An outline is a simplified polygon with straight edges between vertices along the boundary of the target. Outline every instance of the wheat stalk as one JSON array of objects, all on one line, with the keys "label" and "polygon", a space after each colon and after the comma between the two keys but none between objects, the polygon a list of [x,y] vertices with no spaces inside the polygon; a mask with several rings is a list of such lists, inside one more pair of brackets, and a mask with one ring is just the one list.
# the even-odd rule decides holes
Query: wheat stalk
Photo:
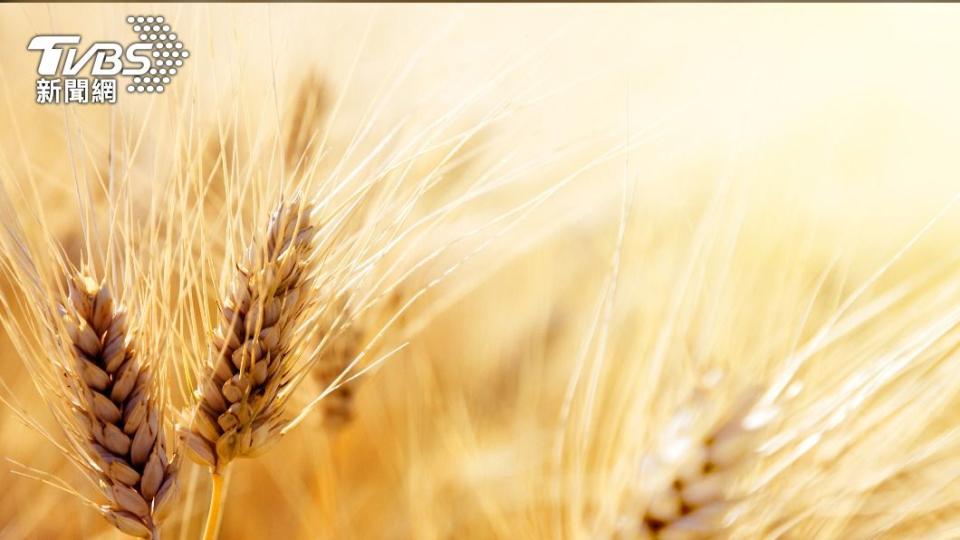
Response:
[{"label": "wheat stalk", "polygon": [[286,140],[284,148],[284,160],[288,170],[304,169],[312,160],[320,142],[316,137],[327,112],[328,90],[321,76],[316,72],[310,72],[301,81],[293,102],[293,106],[287,119]]},{"label": "wheat stalk", "polygon": [[710,416],[703,409],[717,405],[706,392],[698,392],[691,403],[677,412],[670,427],[665,432],[658,451],[646,457],[640,471],[640,478],[634,492],[624,499],[623,511],[617,522],[613,537],[619,540],[654,538],[662,540],[688,540],[723,536],[724,522],[734,503],[730,490],[756,444],[756,432],[767,420],[754,412],[758,394],[754,391],[741,399],[738,405],[722,414],[704,430],[701,425],[705,416]]},{"label": "wheat stalk", "polygon": [[160,521],[170,509],[177,490],[178,459],[168,460],[163,432],[162,411],[152,392],[150,371],[140,363],[132,337],[128,333],[126,312],[115,304],[107,286],[84,274],[74,274],[69,279],[69,298],[61,305],[61,314],[75,362],[77,376],[72,379],[76,400],[71,407],[78,421],[80,439],[96,473],[102,491],[110,503],[100,508],[104,516],[121,531],[135,536],[157,538]]},{"label": "wheat stalk", "polygon": [[284,421],[284,407],[296,378],[296,359],[291,353],[295,340],[294,329],[301,320],[304,308],[311,299],[310,260],[316,228],[311,222],[312,206],[297,200],[288,204],[282,202],[272,214],[265,237],[250,244],[244,261],[237,266],[233,282],[221,305],[219,324],[212,337],[208,364],[204,369],[196,393],[198,401],[188,425],[180,426],[177,431],[193,460],[211,469],[213,490],[205,537],[214,537],[219,515],[224,471],[232,460],[255,455],[280,437]]},{"label": "wheat stalk", "polygon": [[205,368],[197,393],[199,401],[189,426],[181,426],[178,431],[195,461],[218,472],[234,459],[251,455],[278,437],[294,364],[291,352],[292,332],[310,299],[308,255],[311,251],[316,228],[310,224],[311,206],[296,202],[282,205],[273,213],[263,245],[255,242],[250,246],[244,263],[237,266],[235,280],[220,309],[220,322],[212,337],[209,363]]},{"label": "wheat stalk", "polygon": [[[328,429],[335,430],[342,428],[354,418],[354,400],[358,379],[342,380],[344,375],[360,352],[365,333],[360,321],[349,315],[351,311],[344,299],[337,303],[342,307],[334,312],[340,316],[328,315],[319,319],[316,328],[317,352],[315,360],[316,368],[315,375],[318,383],[325,389],[335,385],[320,403],[324,426]],[[337,323],[343,319],[351,321],[345,328]]]}]

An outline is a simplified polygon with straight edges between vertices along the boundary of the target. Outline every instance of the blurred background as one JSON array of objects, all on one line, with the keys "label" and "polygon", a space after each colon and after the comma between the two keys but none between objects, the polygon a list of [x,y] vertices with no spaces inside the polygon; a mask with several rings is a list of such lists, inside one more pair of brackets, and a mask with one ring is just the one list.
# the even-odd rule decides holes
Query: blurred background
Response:
[{"label": "blurred background", "polygon": [[[595,393],[573,384],[574,410],[589,399],[586,461],[560,470],[587,478],[633,457],[703,372],[718,367],[728,372],[731,391],[768,380],[783,369],[783,361],[864,282],[923,231],[864,297],[868,299],[929,271],[944,288],[955,280],[960,210],[953,207],[960,167],[960,77],[953,61],[960,53],[960,9],[950,5],[354,5],[4,4],[0,11],[0,177],[8,190],[40,194],[17,211],[20,221],[39,211],[67,253],[79,254],[77,183],[122,171],[133,197],[147,207],[172,177],[209,173],[180,155],[224,155],[261,180],[278,177],[311,150],[330,157],[318,169],[318,178],[359,167],[395,129],[400,143],[436,126],[440,137],[476,128],[476,133],[443,171],[445,184],[417,203],[431,209],[485,174],[514,181],[459,209],[449,226],[417,241],[423,252],[548,194],[512,227],[496,225],[479,252],[405,314],[407,349],[375,370],[358,385],[354,420],[336,431],[324,428],[321,414],[309,419],[263,457],[238,463],[231,475],[222,538],[591,538],[588,527],[568,518],[590,504],[567,498],[551,461],[566,397],[583,358],[599,375]],[[88,41],[134,39],[123,19],[130,14],[163,14],[192,54],[163,96],[120,93],[117,106],[53,106],[35,104],[37,54],[25,49],[32,35],[75,32]],[[110,538],[119,534],[70,495],[15,474],[14,462],[0,465],[0,538]],[[950,287],[935,301],[891,309],[880,327],[818,360],[806,378],[826,381],[877,358],[865,348],[920,321],[936,320],[958,297]],[[0,411],[0,455],[80,483],[57,451],[5,409]],[[869,537],[898,534],[891,524],[880,534],[853,518],[867,494],[840,511],[797,515],[791,537]],[[184,466],[184,507],[168,526],[171,539],[198,536],[208,490],[202,470]],[[0,376],[31,412],[45,414],[14,349],[0,340]],[[916,440],[941,436],[952,428],[943,415],[955,391],[949,387],[921,423]],[[646,371],[647,359],[658,354],[670,359],[666,373]],[[960,495],[937,485],[938,499],[947,507]],[[607,485],[600,479],[584,489],[602,499]],[[942,532],[948,518],[918,525],[903,524]],[[303,142],[317,128],[323,134],[323,146]],[[896,468],[904,453],[875,458]],[[455,247],[453,261],[479,243]]]}]

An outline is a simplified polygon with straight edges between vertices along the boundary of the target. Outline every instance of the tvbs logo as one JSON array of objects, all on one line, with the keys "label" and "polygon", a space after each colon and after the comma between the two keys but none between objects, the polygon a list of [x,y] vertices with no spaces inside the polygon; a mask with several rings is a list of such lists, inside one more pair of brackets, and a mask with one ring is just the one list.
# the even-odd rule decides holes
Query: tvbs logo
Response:
[{"label": "tvbs logo", "polygon": [[[42,51],[37,73],[43,76],[52,76],[61,73],[66,76],[75,76],[93,59],[92,67],[90,71],[93,76],[114,76],[120,74],[131,76],[146,74],[150,66],[149,52],[153,47],[147,43],[134,43],[125,50],[120,44],[111,42],[96,42],[77,60],[78,49],[74,47],[66,48],[66,55],[61,47],[69,45],[78,45],[82,39],[79,35],[37,35],[30,42],[27,49]],[[124,65],[123,58],[134,66],[128,67]],[[60,60],[65,56],[65,61]]]},{"label": "tvbs logo", "polygon": [[[140,39],[125,46],[116,42],[102,41],[94,42],[83,50],[80,46],[82,39],[80,35],[36,35],[27,46],[28,50],[39,52],[37,91],[37,103],[117,103],[117,76],[128,78],[125,89],[131,93],[163,93],[190,54],[162,16],[129,16],[126,20]],[[77,76],[86,71],[92,77],[86,78]]]}]

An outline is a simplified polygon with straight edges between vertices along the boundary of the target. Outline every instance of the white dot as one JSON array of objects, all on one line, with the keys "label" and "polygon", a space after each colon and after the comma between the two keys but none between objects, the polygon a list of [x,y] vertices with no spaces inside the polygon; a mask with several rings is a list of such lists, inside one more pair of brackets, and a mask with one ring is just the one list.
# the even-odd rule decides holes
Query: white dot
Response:
[{"label": "white dot", "polygon": [[164,90],[164,86],[158,86],[157,88],[157,92],[160,93],[162,93]]},{"label": "white dot", "polygon": [[172,68],[168,70],[168,71],[170,75],[176,75],[177,71],[175,68]]},{"label": "white dot", "polygon": [[179,59],[175,61],[175,64],[178,66],[182,66],[183,62]]},{"label": "white dot", "polygon": [[163,48],[163,44],[158,42],[159,43],[155,43],[155,48],[157,49],[161,49]]},{"label": "white dot", "polygon": [[151,92],[151,94],[154,90],[154,87],[152,86],[147,86],[146,88],[147,92]]},{"label": "white dot", "polygon": [[189,51],[183,50],[185,51],[182,51],[181,55],[183,58],[187,58],[189,55]]},{"label": "white dot", "polygon": [[166,58],[170,56],[170,53],[167,51],[163,51],[162,54],[162,56]]},{"label": "white dot", "polygon": [[149,68],[149,73],[154,74],[158,73],[156,68],[151,68],[150,70]]},{"label": "white dot", "polygon": [[137,76],[133,78],[133,82],[136,83],[137,83],[141,82],[141,78],[138,76]]},{"label": "white dot", "polygon": [[165,48],[169,49],[172,48],[172,44],[168,43],[166,43],[165,46]]},{"label": "white dot", "polygon": [[165,75],[166,74],[166,70],[165,68],[162,68],[158,70],[161,75]]},{"label": "white dot", "polygon": [[170,77],[164,77],[163,76],[162,81],[164,84],[169,84],[171,80]]},{"label": "white dot", "polygon": [[160,51],[153,51],[153,53],[152,53],[154,57],[159,57],[160,55]]},{"label": "white dot", "polygon": [[151,16],[150,16],[146,18],[146,22],[151,23],[153,22],[154,18]]},{"label": "white dot", "polygon": [[163,31],[168,32],[169,32],[171,28],[170,27],[169,25],[163,25]]},{"label": "white dot", "polygon": [[174,51],[169,54],[174,57],[179,57],[180,55],[180,53],[176,51]]},{"label": "white dot", "polygon": [[136,22],[141,23],[145,22],[144,21],[144,17],[140,16],[139,15],[136,19]]},{"label": "white dot", "polygon": [[128,85],[127,87],[127,91],[129,92],[133,92],[135,91],[135,87],[132,85]]},{"label": "white dot", "polygon": [[183,45],[181,42],[177,42],[175,45],[176,48],[178,49],[182,49]]},{"label": "white dot", "polygon": [[164,42],[167,38],[166,34],[160,34],[159,36],[160,40],[164,40]]},{"label": "white dot", "polygon": [[145,34],[141,34],[140,33],[139,38],[142,41],[146,41],[147,37],[147,35]]},{"label": "white dot", "polygon": [[168,35],[171,40],[175,40],[177,37],[177,35],[175,33],[172,33]]},{"label": "white dot", "polygon": [[156,19],[156,21],[162,23],[164,21],[164,17],[162,16],[157,16]]},{"label": "white dot", "polygon": [[157,38],[156,34],[150,34],[150,40],[152,41],[157,39]]},{"label": "white dot", "polygon": [[144,91],[144,87],[141,85],[142,86],[138,86],[137,89],[138,92],[142,92]]},{"label": "white dot", "polygon": [[132,23],[135,22],[135,18],[132,16],[128,16],[126,19],[126,20],[128,23]]},{"label": "white dot", "polygon": [[141,29],[142,28],[138,25],[134,25],[133,28],[133,29],[135,32],[139,32]]}]

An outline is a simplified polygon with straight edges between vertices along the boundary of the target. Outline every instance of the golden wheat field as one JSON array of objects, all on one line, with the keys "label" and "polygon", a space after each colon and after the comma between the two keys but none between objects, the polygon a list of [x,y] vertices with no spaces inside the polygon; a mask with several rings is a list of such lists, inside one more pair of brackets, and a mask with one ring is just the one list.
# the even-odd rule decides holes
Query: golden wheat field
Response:
[{"label": "golden wheat field", "polygon": [[[168,4],[0,4],[0,447],[0,538],[305,539],[789,539],[960,538],[960,71],[960,7],[949,5],[718,5]],[[47,79],[60,79],[63,101],[80,95],[74,79],[100,85],[99,42],[121,44],[114,103],[42,103]],[[69,36],[50,71],[36,37]],[[127,74],[133,42],[151,43],[138,78]]]}]

